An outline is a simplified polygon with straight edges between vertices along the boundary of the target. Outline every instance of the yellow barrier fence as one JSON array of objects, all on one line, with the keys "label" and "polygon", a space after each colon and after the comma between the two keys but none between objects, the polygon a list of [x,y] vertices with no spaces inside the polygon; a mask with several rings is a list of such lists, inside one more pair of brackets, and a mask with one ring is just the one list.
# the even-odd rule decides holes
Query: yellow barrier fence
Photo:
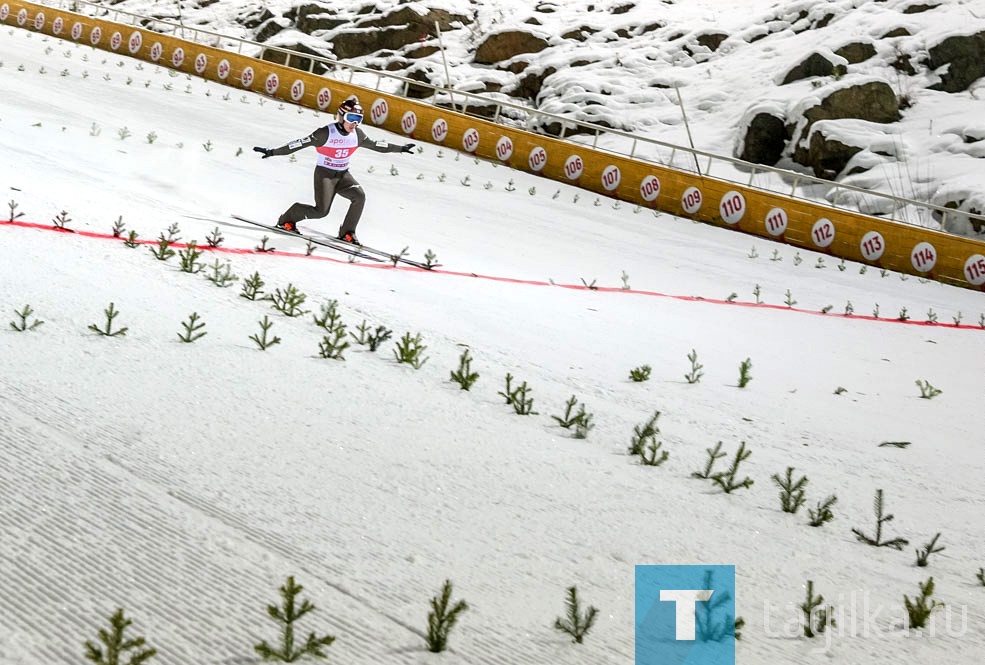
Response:
[{"label": "yellow barrier fence", "polygon": [[0,22],[138,59],[312,109],[333,113],[339,102],[353,94],[360,98],[371,124],[412,139],[443,146],[635,204],[865,264],[985,291],[985,242],[841,210],[650,163],[515,129],[432,105],[333,80],[281,65],[142,29],[32,3],[0,1]]}]

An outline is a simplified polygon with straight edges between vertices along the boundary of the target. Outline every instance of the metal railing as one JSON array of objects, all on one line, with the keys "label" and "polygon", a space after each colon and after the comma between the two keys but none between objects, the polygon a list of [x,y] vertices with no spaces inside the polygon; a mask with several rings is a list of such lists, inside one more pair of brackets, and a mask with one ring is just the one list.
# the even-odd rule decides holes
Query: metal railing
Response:
[{"label": "metal railing", "polygon": [[260,58],[272,52],[280,54],[286,64],[314,73],[316,62],[325,70],[321,76],[407,98],[413,89],[415,100],[535,133],[542,133],[545,126],[556,122],[561,131],[552,137],[605,152],[729,182],[787,197],[930,229],[945,229],[949,219],[975,220],[985,227],[985,216],[886,193],[831,181],[786,169],[748,162],[735,158],[675,144],[542,111],[488,94],[477,94],[434,85],[386,72],[343,62],[330,57],[261,44],[248,39],[227,35],[161,18],[153,18],[83,0],[36,0],[41,4],[177,36],[192,42]]}]

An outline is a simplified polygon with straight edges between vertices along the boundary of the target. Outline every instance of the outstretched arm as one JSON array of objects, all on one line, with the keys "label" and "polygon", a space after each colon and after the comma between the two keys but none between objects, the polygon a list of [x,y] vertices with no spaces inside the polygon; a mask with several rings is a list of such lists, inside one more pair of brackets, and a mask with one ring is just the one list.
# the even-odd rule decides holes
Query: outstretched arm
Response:
[{"label": "outstretched arm", "polygon": [[371,139],[363,132],[361,128],[357,127],[356,130],[360,147],[364,147],[377,152],[390,153],[395,153],[402,152],[411,153],[414,143],[402,144],[392,144],[386,141],[376,141]]},{"label": "outstretched arm", "polygon": [[322,127],[303,138],[297,139],[279,147],[271,149],[259,147],[254,147],[253,150],[262,153],[264,159],[271,156],[281,156],[291,154],[309,146],[320,146],[324,144],[328,137],[328,128]]}]

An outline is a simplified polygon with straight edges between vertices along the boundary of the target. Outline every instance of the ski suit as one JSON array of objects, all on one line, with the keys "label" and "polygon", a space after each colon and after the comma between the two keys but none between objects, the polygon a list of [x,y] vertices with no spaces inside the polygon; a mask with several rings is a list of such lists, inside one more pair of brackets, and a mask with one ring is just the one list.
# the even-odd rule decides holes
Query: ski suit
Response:
[{"label": "ski suit", "polygon": [[406,151],[404,145],[372,140],[357,126],[354,132],[346,132],[342,124],[336,122],[317,129],[309,135],[269,151],[270,155],[288,155],[307,147],[315,147],[318,153],[317,162],[314,172],[314,205],[295,202],[279,218],[279,223],[289,222],[296,223],[301,220],[322,218],[329,214],[334,197],[340,195],[351,203],[339,230],[340,237],[347,233],[354,234],[364,208],[365,196],[362,188],[349,171],[349,161],[358,148],[364,147],[377,152],[392,153]]}]

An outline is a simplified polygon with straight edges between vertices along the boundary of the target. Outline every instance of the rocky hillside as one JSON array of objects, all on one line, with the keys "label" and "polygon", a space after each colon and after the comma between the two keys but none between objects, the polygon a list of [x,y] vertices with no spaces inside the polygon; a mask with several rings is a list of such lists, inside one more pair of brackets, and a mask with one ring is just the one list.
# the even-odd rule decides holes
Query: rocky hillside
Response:
[{"label": "rocky hillside", "polygon": [[[979,214],[985,207],[985,6],[964,0],[806,0],[782,3],[760,0],[722,7],[718,0],[421,0],[373,0],[366,2],[269,2],[200,0],[182,5],[182,20],[264,43],[329,57],[440,86],[447,82],[440,44],[444,44],[451,87],[533,107],[569,118],[615,128],[682,145],[688,142],[680,108],[683,102],[696,148]],[[113,4],[134,11],[177,20],[178,3],[162,0],[123,0]],[[985,233],[985,228],[970,221],[951,222],[948,231],[970,235]],[[879,201],[857,200],[859,207],[872,214],[891,214]],[[910,222],[931,227],[940,226],[933,216],[916,214]],[[555,123],[535,128],[548,134],[561,128]],[[428,95],[426,88],[411,89],[411,95]]]}]

